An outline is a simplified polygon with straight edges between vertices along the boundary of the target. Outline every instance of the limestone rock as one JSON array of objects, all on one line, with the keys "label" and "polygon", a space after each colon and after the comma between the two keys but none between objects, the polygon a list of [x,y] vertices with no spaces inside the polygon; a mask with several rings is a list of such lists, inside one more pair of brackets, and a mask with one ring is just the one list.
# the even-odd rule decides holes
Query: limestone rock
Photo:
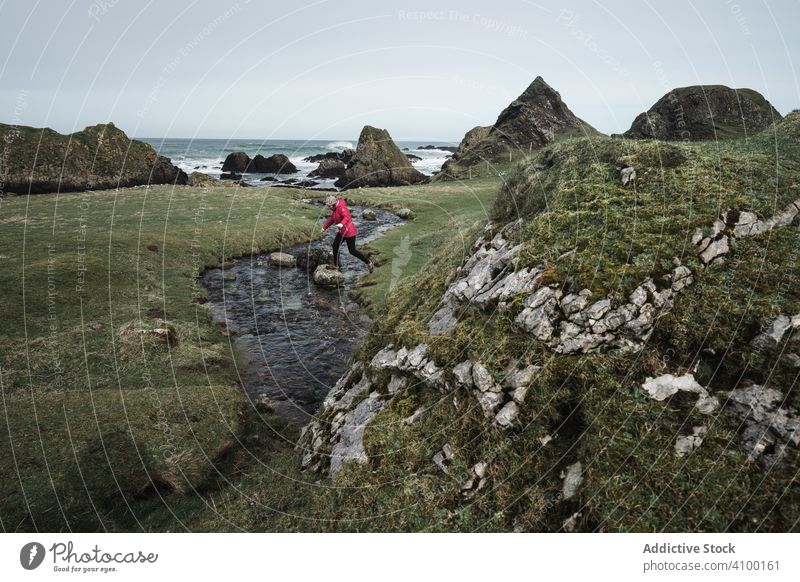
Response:
[{"label": "limestone rock", "polygon": [[512,400],[507,402],[497,414],[494,421],[500,426],[504,428],[510,428],[519,413],[519,405],[514,401]]},{"label": "limestone rock", "polygon": [[442,335],[450,332],[457,326],[458,322],[455,312],[456,307],[452,302],[447,302],[443,306],[434,313],[428,323],[429,335]]},{"label": "limestone rock", "polygon": [[413,213],[412,213],[411,209],[407,208],[401,208],[395,212],[396,216],[397,216],[402,219],[407,220],[411,218]]},{"label": "limestone rock", "polygon": [[564,477],[562,489],[562,493],[563,499],[568,500],[575,496],[578,490],[582,484],[584,479],[583,474],[583,468],[581,462],[576,462],[567,467]]},{"label": "limestone rock", "polygon": [[665,374],[656,378],[648,378],[642,386],[649,395],[656,400],[661,401],[665,400],[680,391],[689,392],[700,394],[706,391],[694,378],[692,374],[688,373],[679,377],[669,374]]},{"label": "limestone rock", "polygon": [[620,170],[621,178],[621,182],[623,186],[627,186],[635,181],[637,176],[636,171],[633,167],[625,167]]},{"label": "limestone rock", "polygon": [[455,366],[452,371],[457,383],[464,388],[472,388],[474,385],[472,373],[473,361],[467,360]]},{"label": "limestone rock", "polygon": [[373,392],[353,409],[345,414],[341,427],[336,434],[337,441],[331,450],[330,471],[332,475],[337,473],[346,462],[351,461],[359,463],[366,463],[368,459],[363,444],[363,439],[365,428],[380,411],[385,407],[386,403],[377,392]]},{"label": "limestone rock", "polygon": [[777,389],[756,384],[735,388],[730,392],[727,406],[742,419],[746,426],[741,436],[742,445],[752,459],[763,458],[767,463],[780,460],[785,453],[786,446],[800,447],[800,417],[796,411],[788,407],[784,395]]},{"label": "limestone rock", "polygon": [[462,494],[467,498],[471,498],[483,489],[486,484],[486,476],[488,468],[488,463],[481,461],[473,466],[470,471],[470,475],[462,490]]},{"label": "limestone rock", "polygon": [[701,445],[707,431],[707,428],[703,426],[693,427],[691,435],[679,435],[676,440],[675,447],[675,452],[678,457],[682,457],[690,453]]},{"label": "limestone rock", "polygon": [[375,212],[371,209],[368,208],[363,210],[362,214],[362,218],[365,220],[374,221],[377,217]]},{"label": "limestone rock", "polygon": [[441,450],[434,454],[433,459],[432,459],[435,465],[446,474],[449,474],[449,469],[454,457],[452,449],[449,443],[446,443]]},{"label": "limestone rock", "polygon": [[776,347],[782,340],[787,331],[792,327],[792,321],[788,316],[781,314],[776,318],[764,332],[760,334],[752,341],[752,345],[759,349],[768,349]]},{"label": "limestone rock", "polygon": [[728,253],[730,249],[727,235],[723,235],[719,238],[714,240],[706,239],[700,244],[703,249],[700,254],[700,257],[703,263],[707,265],[719,257]]}]

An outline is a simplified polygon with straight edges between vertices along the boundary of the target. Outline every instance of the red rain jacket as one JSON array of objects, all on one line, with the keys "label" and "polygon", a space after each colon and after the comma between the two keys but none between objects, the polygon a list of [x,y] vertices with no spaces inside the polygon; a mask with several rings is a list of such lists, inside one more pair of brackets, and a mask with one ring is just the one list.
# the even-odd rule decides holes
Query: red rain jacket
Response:
[{"label": "red rain jacket", "polygon": [[339,233],[345,238],[356,237],[357,231],[351,217],[350,211],[344,199],[339,199],[330,218],[326,222],[323,226],[323,229],[327,230],[332,224],[342,224],[342,226],[339,230]]}]

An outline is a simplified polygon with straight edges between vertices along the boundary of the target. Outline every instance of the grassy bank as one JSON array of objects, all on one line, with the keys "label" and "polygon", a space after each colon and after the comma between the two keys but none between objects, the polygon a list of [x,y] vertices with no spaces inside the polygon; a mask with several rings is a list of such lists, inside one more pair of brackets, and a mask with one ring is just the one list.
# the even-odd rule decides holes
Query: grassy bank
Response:
[{"label": "grassy bank", "polygon": [[[185,529],[307,529],[301,508],[295,518],[265,508],[299,504],[303,508],[316,487],[297,492],[299,457],[292,447],[298,431],[274,416],[253,410],[238,387],[236,353],[224,329],[210,324],[210,314],[195,276],[204,268],[234,257],[275,249],[317,237],[320,210],[297,201],[305,192],[288,189],[158,187],[11,198],[0,201],[0,288],[6,292],[0,307],[0,375],[4,436],[0,441],[0,464],[5,477],[0,485],[0,527],[6,531]],[[392,282],[412,276],[444,240],[455,238],[464,226],[483,216],[496,190],[497,180],[477,183],[359,191],[357,201],[379,206],[413,208],[415,219],[374,244],[373,251],[383,264],[359,293],[374,306],[381,305]],[[218,515],[213,506],[229,502],[255,508],[257,515]],[[392,251],[410,239],[410,257],[399,272],[391,270]],[[250,498],[248,491],[266,480],[273,498],[267,506]],[[165,328],[166,337],[144,331]]]},{"label": "grassy bank", "polygon": [[[640,387],[647,377],[690,372],[724,403],[726,391],[751,383],[767,384],[785,395],[784,408],[800,409],[796,366],[783,354],[797,350],[796,340],[762,351],[750,343],[778,315],[800,312],[800,242],[796,222],[757,237],[733,240],[727,260],[703,268],[689,239],[696,228],[708,230],[723,210],[750,210],[767,219],[800,198],[800,148],[795,138],[799,119],[796,113],[777,129],[745,142],[676,144],[605,139],[570,140],[544,148],[510,174],[490,214],[500,224],[523,219],[514,240],[523,244],[518,268],[543,265],[549,282],[572,291],[591,289],[591,302],[606,296],[619,303],[647,277],[660,278],[679,257],[696,275],[698,281],[679,298],[641,351],[560,356],[512,324],[521,303],[515,300],[507,311],[466,309],[452,335],[431,337],[426,326],[464,253],[457,243],[447,246],[409,282],[395,292],[360,356],[366,362],[383,345],[412,346],[427,342],[437,365],[448,368],[468,358],[483,363],[498,380],[509,363],[542,365],[513,429],[503,430],[487,421],[470,392],[456,390],[453,398],[423,387],[397,396],[364,433],[370,464],[352,465],[338,474],[321,510],[333,518],[356,520],[362,529],[393,529],[558,531],[571,516],[578,531],[795,531],[800,523],[800,490],[797,485],[798,450],[790,446],[781,462],[767,465],[749,460],[740,443],[743,423],[726,409],[704,418],[689,399],[651,400]],[[691,456],[679,457],[674,452],[675,440],[698,425],[709,429],[701,446]],[[573,463],[582,462],[585,482],[578,496],[565,500],[562,494],[564,471]],[[487,488],[471,498],[462,494],[471,466],[487,461]],[[456,455],[448,475],[440,471],[430,459],[447,442]],[[624,188],[618,168],[628,165],[637,168],[636,185]],[[399,422],[421,407],[429,409],[424,417],[409,428]]]}]

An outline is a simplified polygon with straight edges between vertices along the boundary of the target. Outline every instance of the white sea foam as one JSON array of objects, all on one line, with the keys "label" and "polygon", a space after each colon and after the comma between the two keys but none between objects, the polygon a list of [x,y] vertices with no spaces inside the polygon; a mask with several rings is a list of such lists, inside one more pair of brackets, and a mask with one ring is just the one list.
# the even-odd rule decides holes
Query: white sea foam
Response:
[{"label": "white sea foam", "polygon": [[355,149],[352,142],[342,141],[336,141],[328,143],[325,147],[329,150],[338,150],[351,149]]}]

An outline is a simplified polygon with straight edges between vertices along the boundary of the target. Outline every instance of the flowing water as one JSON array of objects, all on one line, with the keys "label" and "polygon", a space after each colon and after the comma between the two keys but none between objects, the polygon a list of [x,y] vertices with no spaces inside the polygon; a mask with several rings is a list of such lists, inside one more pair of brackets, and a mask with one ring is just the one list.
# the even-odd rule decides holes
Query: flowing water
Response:
[{"label": "flowing water", "polygon": [[[299,424],[306,424],[336,381],[344,372],[351,356],[366,334],[370,321],[357,305],[347,299],[347,291],[366,270],[366,266],[348,253],[344,243],[340,252],[340,262],[345,278],[344,287],[337,290],[324,289],[313,284],[313,271],[302,267],[282,268],[268,266],[268,255],[257,255],[236,260],[231,267],[208,269],[202,276],[202,283],[207,288],[213,321],[226,324],[236,347],[244,356],[247,368],[239,371],[247,395],[254,400],[264,393],[273,403],[277,413]],[[380,236],[403,221],[392,213],[374,208],[376,221],[360,220],[363,207],[352,205],[351,211],[358,228],[357,244],[361,245]],[[334,234],[330,230],[323,240],[280,250],[296,256],[305,255],[310,247],[329,247]]]}]

